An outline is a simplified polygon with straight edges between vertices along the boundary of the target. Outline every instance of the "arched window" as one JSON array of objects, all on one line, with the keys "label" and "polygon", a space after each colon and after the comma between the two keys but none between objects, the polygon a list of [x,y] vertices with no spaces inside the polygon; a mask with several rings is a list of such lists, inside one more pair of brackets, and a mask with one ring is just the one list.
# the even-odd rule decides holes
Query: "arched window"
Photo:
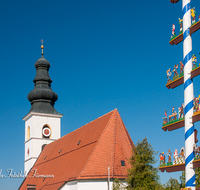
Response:
[{"label": "arched window", "polygon": [[27,140],[31,139],[30,138],[30,126],[28,126],[27,131]]},{"label": "arched window", "polygon": [[42,131],[42,137],[45,138],[49,138],[47,139],[51,138],[51,130],[49,126],[48,125],[44,125]]}]

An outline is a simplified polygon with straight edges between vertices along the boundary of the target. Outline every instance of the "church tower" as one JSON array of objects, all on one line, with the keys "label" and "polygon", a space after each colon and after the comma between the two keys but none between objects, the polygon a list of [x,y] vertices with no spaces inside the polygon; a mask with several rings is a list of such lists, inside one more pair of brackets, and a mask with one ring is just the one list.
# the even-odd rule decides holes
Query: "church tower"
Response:
[{"label": "church tower", "polygon": [[28,95],[28,99],[31,103],[31,108],[29,112],[23,119],[25,122],[25,159],[24,170],[26,174],[27,174],[34,164],[45,145],[50,143],[60,138],[60,120],[63,115],[59,113],[55,110],[54,105],[58,98],[58,95],[52,91],[51,86],[52,81],[49,75],[50,64],[44,57],[43,50],[44,46],[41,44],[42,54],[41,58],[36,61],[35,65],[36,71],[36,75],[33,81],[35,83],[34,88]]}]

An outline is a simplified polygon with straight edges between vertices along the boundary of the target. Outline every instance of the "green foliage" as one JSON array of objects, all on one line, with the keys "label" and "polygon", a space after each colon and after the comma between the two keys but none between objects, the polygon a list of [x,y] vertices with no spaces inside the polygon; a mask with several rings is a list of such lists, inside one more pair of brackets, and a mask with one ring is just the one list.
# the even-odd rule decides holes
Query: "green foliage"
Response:
[{"label": "green foliage", "polygon": [[170,178],[168,182],[167,182],[165,186],[165,190],[180,190],[180,185],[177,179]]},{"label": "green foliage", "polygon": [[166,166],[166,163],[162,164],[160,164],[160,167],[162,167]]},{"label": "green foliage", "polygon": [[200,155],[196,155],[194,158],[194,160],[199,160],[200,159]]},{"label": "green foliage", "polygon": [[195,168],[195,179],[196,177],[195,183],[195,187],[198,188],[200,187],[200,168]]},{"label": "green foliage", "polygon": [[173,81],[179,78],[179,75],[177,75],[173,77]]},{"label": "green foliage", "polygon": [[182,171],[182,175],[180,177],[181,184],[181,188],[185,188],[185,184],[186,186],[185,181],[185,171]]},{"label": "green foliage", "polygon": [[128,184],[128,189],[130,190],[134,189],[135,190],[139,190],[156,189],[156,188],[159,183],[158,169],[153,167],[153,164],[156,162],[155,157],[156,154],[152,147],[148,142],[146,138],[145,137],[142,141],[138,141],[136,147],[133,148],[133,152],[131,157],[130,160],[131,167],[128,171],[128,176],[127,180]]},{"label": "green foliage", "polygon": [[155,190],[165,190],[165,187],[161,184],[158,182],[158,184],[156,186]]},{"label": "green foliage", "polygon": [[191,69],[193,70],[197,68],[197,65],[196,65]]},{"label": "green foliage", "polygon": [[[198,68],[200,67],[196,64],[192,69],[193,70]],[[199,65],[200,65],[200,64],[199,63]]]},{"label": "green foliage", "polygon": [[184,73],[185,72],[180,73],[179,77],[180,76],[181,78],[184,74]]},{"label": "green foliage", "polygon": [[113,183],[112,190],[122,190],[126,189],[121,181],[117,178],[116,178]]},{"label": "green foliage", "polygon": [[171,37],[170,41],[171,41],[177,37],[176,34],[175,35]]}]

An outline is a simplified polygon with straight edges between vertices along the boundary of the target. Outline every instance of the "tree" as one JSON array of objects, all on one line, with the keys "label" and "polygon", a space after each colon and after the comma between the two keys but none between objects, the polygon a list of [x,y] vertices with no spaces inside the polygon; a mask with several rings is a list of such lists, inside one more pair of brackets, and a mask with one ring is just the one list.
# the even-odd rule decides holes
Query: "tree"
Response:
[{"label": "tree", "polygon": [[128,176],[127,180],[128,184],[128,189],[140,190],[155,189],[159,183],[158,169],[153,167],[153,164],[156,162],[155,157],[156,154],[152,146],[148,142],[146,136],[142,141],[138,141],[136,147],[133,147],[133,151],[132,155],[130,159],[131,168],[128,171]]},{"label": "tree", "polygon": [[121,181],[117,178],[113,181],[112,190],[125,190],[126,188],[123,183],[122,181]]},{"label": "tree", "polygon": [[182,175],[180,177],[181,184],[181,188],[185,188],[185,184],[186,186],[185,181],[185,171],[182,171]]},{"label": "tree", "polygon": [[165,190],[165,188],[159,181],[157,185],[156,184],[156,189],[154,190]]},{"label": "tree", "polygon": [[198,188],[200,187],[200,168],[195,168],[195,187]]},{"label": "tree", "polygon": [[168,182],[166,183],[165,190],[180,190],[180,185],[177,179],[170,178]]}]

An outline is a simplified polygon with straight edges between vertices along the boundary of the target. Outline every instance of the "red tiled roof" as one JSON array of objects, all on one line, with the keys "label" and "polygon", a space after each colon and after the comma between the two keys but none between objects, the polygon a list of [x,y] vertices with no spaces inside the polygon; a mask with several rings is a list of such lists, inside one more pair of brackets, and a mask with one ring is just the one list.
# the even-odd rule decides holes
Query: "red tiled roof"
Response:
[{"label": "red tiled roof", "polygon": [[[110,177],[122,179],[127,177],[127,168],[130,166],[128,160],[131,156],[133,143],[121,118],[117,110],[116,109],[96,119],[74,131],[51,143],[46,146],[40,155],[33,167],[32,170],[24,181],[19,189],[22,190],[27,190],[27,184],[35,184],[37,189],[48,190],[54,190],[59,188],[67,181],[86,179],[106,179],[108,175],[108,167],[110,167]],[[32,177],[35,170],[38,175],[54,175],[54,178],[38,178]],[[121,160],[125,160],[125,166],[121,166]]]}]

